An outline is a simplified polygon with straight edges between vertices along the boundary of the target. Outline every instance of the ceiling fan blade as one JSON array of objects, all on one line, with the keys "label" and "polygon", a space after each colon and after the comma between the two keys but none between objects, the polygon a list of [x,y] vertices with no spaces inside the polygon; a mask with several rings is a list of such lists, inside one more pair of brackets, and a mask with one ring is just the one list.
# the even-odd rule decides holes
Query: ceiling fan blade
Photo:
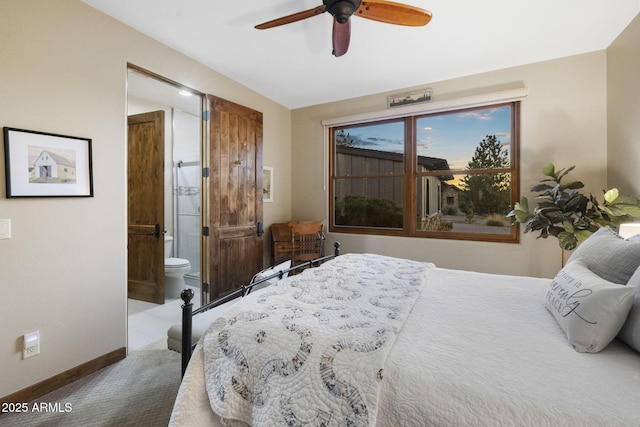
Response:
[{"label": "ceiling fan blade", "polygon": [[256,29],[266,29],[275,27],[291,23],[305,19],[324,13],[326,10],[326,6],[322,5],[312,9],[296,13],[286,16],[269,21],[255,26]]},{"label": "ceiling fan blade", "polygon": [[361,5],[354,15],[373,20],[392,24],[410,26],[424,26],[430,22],[432,15],[430,12],[414,6],[383,0],[369,0],[367,1],[362,1]]},{"label": "ceiling fan blade", "polygon": [[349,47],[351,30],[351,22],[349,18],[344,24],[340,24],[334,16],[333,25],[332,37],[333,47],[333,55],[337,57],[344,55],[347,51]]}]

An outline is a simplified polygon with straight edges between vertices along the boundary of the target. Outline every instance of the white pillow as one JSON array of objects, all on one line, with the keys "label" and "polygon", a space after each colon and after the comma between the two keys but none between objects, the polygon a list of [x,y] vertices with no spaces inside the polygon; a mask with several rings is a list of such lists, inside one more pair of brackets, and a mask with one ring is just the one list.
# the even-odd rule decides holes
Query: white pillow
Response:
[{"label": "white pillow", "polygon": [[567,265],[574,261],[583,261],[587,267],[594,273],[603,278],[614,283],[626,284],[640,265],[640,240],[636,238],[632,239],[624,239],[614,231],[608,227],[601,227],[586,240],[582,242],[568,260]]},{"label": "white pillow", "polygon": [[[270,267],[256,274],[252,280],[254,282],[273,275],[282,271],[289,269],[291,266],[291,260],[287,260],[275,266]],[[277,276],[253,287],[253,290],[257,290],[274,284],[278,282],[281,278]],[[283,273],[282,278],[286,278],[288,275],[288,271],[287,273]]]},{"label": "white pillow", "polygon": [[560,271],[553,280],[547,293],[545,301],[547,309],[551,312],[565,333],[570,344],[579,352],[597,353],[602,350],[613,340],[620,330],[626,319],[632,304],[635,292],[634,288],[610,282],[598,276],[588,269],[584,263],[578,260],[569,264]]},{"label": "white pillow", "polygon": [[640,268],[638,268],[627,284],[627,287],[635,289],[634,301],[625,323],[618,334],[618,338],[627,344],[635,350],[640,352]]}]

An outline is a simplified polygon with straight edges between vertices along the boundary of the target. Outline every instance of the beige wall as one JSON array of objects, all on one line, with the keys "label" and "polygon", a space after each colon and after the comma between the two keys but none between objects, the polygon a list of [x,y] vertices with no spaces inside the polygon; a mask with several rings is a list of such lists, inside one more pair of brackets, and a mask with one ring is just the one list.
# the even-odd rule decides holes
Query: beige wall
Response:
[{"label": "beige wall", "polygon": [[[424,87],[432,87],[434,100],[445,100],[523,86],[528,87],[528,96],[522,101],[521,118],[521,180],[524,195],[532,196],[527,190],[540,179],[542,166],[552,161],[559,167],[577,166],[576,171],[570,175],[585,182],[588,191],[598,194],[606,185],[607,128],[606,117],[606,55],[605,50],[582,55],[439,82],[425,82]],[[441,267],[500,273],[553,277],[561,265],[561,252],[555,240],[536,240],[535,234],[522,235],[521,244],[512,244],[354,235],[329,235],[328,241],[340,240],[344,252],[373,252],[433,262]],[[294,110],[292,114],[292,141],[294,185],[292,191],[292,211],[294,219],[328,218],[328,199],[326,185],[326,155],[322,120],[348,115],[385,109],[387,92],[369,96]]]},{"label": "beige wall", "polygon": [[[198,90],[220,96],[264,113],[264,165],[274,167],[274,202],[264,205],[265,223],[327,216],[326,155],[321,119],[385,109],[386,93],[296,110],[292,112],[90,8],[77,0],[1,0],[0,29],[0,125],[93,138],[95,198],[84,199],[6,199],[4,191],[4,164],[0,161],[0,218],[12,218],[13,239],[0,241],[0,396],[4,396],[126,345],[126,146],[126,65],[127,61]],[[522,107],[522,180],[525,191],[540,178],[540,168],[550,160],[561,166],[578,165],[574,177],[582,179],[595,194],[607,184],[638,191],[637,154],[629,155],[637,144],[638,126],[638,17],[609,52],[600,52],[424,85],[432,87],[437,100],[526,85],[530,92]],[[347,252],[376,252],[435,262],[438,266],[551,277],[560,266],[560,251],[555,242],[538,240],[527,234],[518,245],[424,239],[331,235],[329,241],[340,240]],[[34,330],[41,331],[42,354],[23,361],[20,354],[21,335]],[[611,102],[629,106],[621,112],[611,108]],[[610,105],[607,127],[607,94]],[[607,93],[607,71],[611,87]],[[607,129],[610,143],[607,154]]]},{"label": "beige wall", "polygon": [[[95,193],[94,198],[5,199],[4,162],[0,162],[0,218],[12,219],[13,239],[0,241],[0,396],[5,396],[126,345],[126,93],[127,61],[203,92],[213,94],[264,112],[264,163],[275,168],[276,202],[264,205],[265,224],[285,220],[290,217],[290,111],[98,12],[77,0],[33,0],[3,1],[0,19],[0,125],[91,138],[93,142],[93,170]],[[41,336],[41,355],[21,361],[22,334],[39,329]]]},{"label": "beige wall", "polygon": [[607,155],[608,162],[607,169],[609,186],[616,186],[626,194],[640,195],[640,44],[640,13],[607,50],[608,112],[608,148]]}]

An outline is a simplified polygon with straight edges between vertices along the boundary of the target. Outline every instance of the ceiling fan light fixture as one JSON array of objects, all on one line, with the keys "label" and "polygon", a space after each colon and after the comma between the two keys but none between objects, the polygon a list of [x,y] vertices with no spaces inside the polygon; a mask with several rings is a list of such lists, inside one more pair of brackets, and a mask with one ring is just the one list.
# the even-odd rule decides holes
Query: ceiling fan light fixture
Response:
[{"label": "ceiling fan light fixture", "polygon": [[350,17],[360,6],[362,0],[326,0],[323,2],[326,6],[327,10],[330,14],[334,16],[338,23],[343,24],[347,22]]},{"label": "ceiling fan light fixture", "polygon": [[388,0],[322,0],[322,5],[311,9],[278,18],[255,26],[255,28],[261,30],[300,21],[327,12],[332,16],[333,26],[332,35],[333,53],[336,57],[344,55],[348,50],[351,32],[350,17],[357,12],[357,16],[371,20],[385,23],[408,26],[425,26],[431,19],[431,13],[417,7]]}]

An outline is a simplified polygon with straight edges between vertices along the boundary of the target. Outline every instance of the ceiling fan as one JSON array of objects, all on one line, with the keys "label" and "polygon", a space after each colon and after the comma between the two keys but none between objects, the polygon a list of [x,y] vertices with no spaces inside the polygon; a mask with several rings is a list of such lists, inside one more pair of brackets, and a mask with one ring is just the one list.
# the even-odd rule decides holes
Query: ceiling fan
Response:
[{"label": "ceiling fan", "polygon": [[430,12],[413,6],[384,0],[323,0],[323,5],[304,11],[285,16],[255,26],[256,29],[267,29],[295,22],[328,12],[334,17],[332,34],[333,54],[337,57],[344,55],[348,50],[350,39],[350,17],[354,15],[373,20],[392,24],[410,26],[423,26],[429,23],[432,16]]}]

